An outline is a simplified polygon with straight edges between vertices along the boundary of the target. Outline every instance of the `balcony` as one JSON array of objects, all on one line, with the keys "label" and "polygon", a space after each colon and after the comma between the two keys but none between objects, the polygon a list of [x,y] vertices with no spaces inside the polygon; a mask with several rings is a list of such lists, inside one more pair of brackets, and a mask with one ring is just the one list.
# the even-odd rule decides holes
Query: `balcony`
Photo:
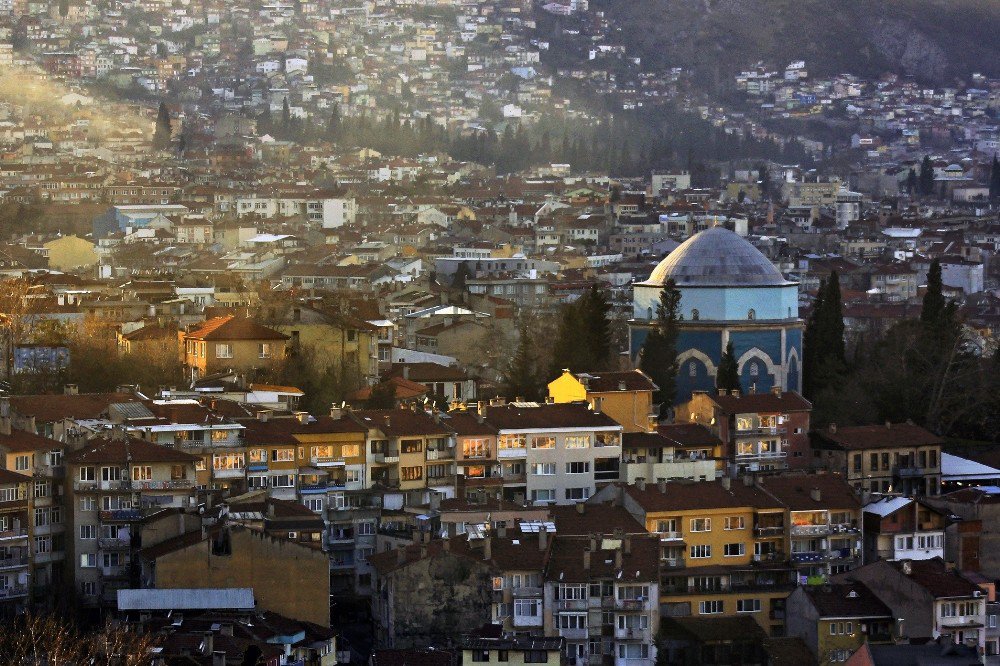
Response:
[{"label": "balcony", "polygon": [[621,640],[641,640],[651,642],[651,636],[648,629],[636,628],[620,628],[616,627],[614,633],[614,638]]},{"label": "balcony", "polygon": [[754,554],[752,560],[753,562],[758,564],[769,563],[784,562],[786,558],[785,553],[780,551],[773,551],[764,553]]},{"label": "balcony", "polygon": [[781,526],[757,526],[753,529],[755,537],[762,538],[778,537],[783,536],[785,527]]},{"label": "balcony", "polygon": [[785,618],[785,609],[776,609],[769,612],[769,619],[779,621],[783,621]]},{"label": "balcony", "polygon": [[538,587],[518,587],[516,588],[512,588],[512,593],[514,598],[539,598],[542,596],[543,592],[542,588]]},{"label": "balcony", "polygon": [[924,476],[927,471],[926,468],[913,466],[898,466],[893,468],[893,475],[902,478],[915,478]]},{"label": "balcony", "polygon": [[245,478],[245,470],[241,468],[239,469],[213,469],[212,474],[212,479],[228,479]]},{"label": "balcony", "polygon": [[24,567],[29,564],[29,559],[27,555],[4,556],[0,557],[0,569],[7,569]]},{"label": "balcony", "polygon": [[323,494],[327,492],[329,483],[321,483],[319,484],[304,484],[299,487],[300,493],[304,495],[315,494]]},{"label": "balcony", "polygon": [[526,458],[526,448],[507,448],[499,449],[497,453],[498,455],[498,459],[513,458]]},{"label": "balcony", "polygon": [[163,490],[189,489],[194,486],[194,481],[186,479],[178,479],[174,480],[154,481],[136,481],[132,483],[133,490],[144,490],[148,491]]},{"label": "balcony", "polygon": [[787,458],[787,451],[759,451],[746,454],[737,453],[735,459],[737,463],[749,461],[766,460],[774,460]]},{"label": "balcony", "polygon": [[118,579],[127,578],[130,572],[128,566],[108,566],[106,567],[101,567],[100,572],[101,576],[105,579]]},{"label": "balcony", "polygon": [[644,599],[620,599],[615,602],[616,610],[628,612],[632,612],[648,610],[649,602]]},{"label": "balcony", "polygon": [[543,626],[543,618],[541,614],[535,615],[519,615],[515,614],[513,617],[513,625],[516,627],[539,627]]},{"label": "balcony", "polygon": [[620,473],[619,470],[606,470],[602,471],[595,471],[594,474],[595,481],[618,481],[620,477]]},{"label": "balcony", "polygon": [[312,465],[319,467],[324,467],[343,466],[347,463],[343,457],[323,457],[315,456],[310,459]]},{"label": "balcony", "polygon": [[787,428],[784,426],[777,426],[775,427],[762,427],[744,430],[738,430],[734,432],[734,437],[738,438],[743,437],[773,435],[783,435],[787,433]]},{"label": "balcony", "polygon": [[567,639],[568,640],[580,640],[587,639],[589,635],[589,629],[585,627],[583,628],[558,628],[559,636]]},{"label": "balcony", "polygon": [[512,484],[522,484],[526,483],[526,473],[509,473],[501,476],[503,483]]},{"label": "balcony", "polygon": [[429,461],[450,459],[454,459],[454,450],[449,448],[450,449],[436,450],[427,449],[426,454],[426,460]]},{"label": "balcony", "polygon": [[98,547],[103,550],[127,550],[131,548],[131,539],[127,538],[98,538]]},{"label": "balcony", "polygon": [[377,453],[373,454],[373,462],[377,464],[398,464],[399,460],[399,454],[396,452],[391,452],[389,453]]},{"label": "balcony", "polygon": [[27,536],[27,529],[18,528],[4,531],[0,531],[0,541],[12,540],[26,538]]},{"label": "balcony", "polygon": [[845,523],[843,524],[832,524],[830,527],[830,533],[835,534],[855,534],[860,532],[856,524]]},{"label": "balcony", "polygon": [[560,600],[556,602],[556,611],[586,611],[588,608],[588,599],[579,599],[577,600]]},{"label": "balcony", "polygon": [[107,522],[121,522],[136,521],[141,519],[141,512],[136,509],[121,509],[117,510],[99,511],[99,520]]},{"label": "balcony", "polygon": [[686,564],[685,558],[681,557],[668,557],[664,558],[661,558],[661,565],[665,568],[684,568]]},{"label": "balcony", "polygon": [[793,525],[791,528],[790,533],[792,537],[805,536],[821,536],[828,535],[831,530],[830,526],[826,524],[820,524],[818,525]]},{"label": "balcony", "polygon": [[810,551],[808,552],[795,552],[791,553],[791,562],[795,564],[806,563],[818,563],[827,561],[828,558],[826,553],[815,551]]},{"label": "balcony", "polygon": [[269,468],[267,463],[249,463],[246,468],[247,472],[266,472]]},{"label": "balcony", "polygon": [[28,593],[28,589],[27,586],[22,586],[17,585],[0,589],[0,599],[9,599],[21,597],[26,597]]}]

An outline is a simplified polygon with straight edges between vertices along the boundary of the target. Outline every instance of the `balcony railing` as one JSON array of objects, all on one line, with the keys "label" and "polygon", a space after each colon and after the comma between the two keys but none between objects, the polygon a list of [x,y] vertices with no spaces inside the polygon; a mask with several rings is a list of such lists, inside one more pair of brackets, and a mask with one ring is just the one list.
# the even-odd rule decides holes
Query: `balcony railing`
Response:
[{"label": "balcony railing", "polygon": [[132,483],[133,490],[164,490],[187,489],[192,488],[194,484],[193,480],[185,479],[177,479],[173,480],[149,481],[136,481]]},{"label": "balcony railing", "polygon": [[759,451],[743,454],[738,452],[735,457],[737,462],[749,460],[759,460],[782,459],[787,457],[787,451]]},{"label": "balcony railing", "polygon": [[614,635],[616,639],[629,640],[639,640],[637,639],[649,640],[650,636],[650,633],[648,629],[636,628],[620,628],[616,627],[615,630]]},{"label": "balcony railing", "polygon": [[100,571],[102,577],[111,579],[128,577],[129,573],[129,566],[108,566],[106,567],[102,567]]},{"label": "balcony railing", "polygon": [[543,592],[542,588],[538,587],[523,587],[512,588],[512,593],[514,598],[534,598],[541,597]]},{"label": "balcony railing", "polygon": [[454,459],[454,449],[433,450],[429,449],[426,452],[426,460],[430,461],[435,460],[450,459]]},{"label": "balcony railing", "polygon": [[588,607],[588,599],[579,599],[577,600],[558,600],[556,603],[556,611],[585,611]]},{"label": "balcony railing", "polygon": [[312,465],[319,467],[340,466],[346,464],[345,458],[341,457],[312,456],[310,460]]},{"label": "balcony railing", "polygon": [[589,634],[589,630],[586,626],[581,628],[558,628],[559,636],[560,636],[569,640],[578,640],[587,639]]},{"label": "balcony railing", "polygon": [[108,510],[99,512],[99,520],[112,522],[117,521],[133,521],[141,519],[141,512],[136,509],[121,509],[117,510]]},{"label": "balcony railing", "polygon": [[526,483],[526,473],[510,473],[508,474],[503,474],[501,478],[504,483]]},{"label": "balcony railing", "polygon": [[18,528],[20,529],[15,529],[0,531],[0,540],[8,540],[25,538],[27,535],[27,530],[22,528]]},{"label": "balcony railing", "polygon": [[809,552],[792,552],[790,558],[793,563],[823,562],[827,560],[826,553],[815,551],[811,551]]},{"label": "balcony railing", "polygon": [[212,478],[218,479],[237,478],[243,478],[245,475],[245,469],[240,468],[238,469],[213,469],[212,474]]},{"label": "balcony railing", "polygon": [[741,437],[767,435],[782,435],[787,433],[787,428],[784,426],[778,426],[774,427],[761,427],[744,430],[736,430],[733,435],[738,438]]},{"label": "balcony railing", "polygon": [[922,467],[912,466],[898,466],[893,468],[893,474],[898,477],[903,478],[911,478],[924,476],[926,472],[926,469]]},{"label": "balcony railing", "polygon": [[510,458],[522,458],[526,457],[526,452],[527,448],[509,448],[499,449],[497,453],[499,459]]},{"label": "balcony railing", "polygon": [[395,452],[388,453],[377,453],[373,454],[373,459],[376,464],[397,464],[399,461],[399,454]]},{"label": "balcony railing", "polygon": [[28,586],[16,585],[10,587],[0,588],[0,598],[6,599],[27,596],[28,592]]},{"label": "balcony railing", "polygon": [[0,557],[0,569],[14,568],[26,566],[29,564],[29,559],[27,555],[21,555],[19,556],[12,556]]},{"label": "balcony railing", "polygon": [[638,611],[647,610],[649,605],[648,601],[644,599],[620,599],[615,601],[615,609],[622,611]]},{"label": "balcony railing", "polygon": [[131,539],[127,538],[98,538],[98,544],[99,548],[109,550],[118,550],[129,549],[131,546]]},{"label": "balcony railing", "polygon": [[661,559],[661,563],[663,567],[668,568],[681,568],[685,567],[685,558],[681,557],[667,557]]},{"label": "balcony railing", "polygon": [[754,535],[758,537],[768,537],[783,536],[785,527],[781,526],[756,526],[754,529]]},{"label": "balcony railing", "polygon": [[790,530],[791,536],[820,536],[829,534],[831,530],[830,526],[826,524],[819,524],[817,525],[793,525]]}]

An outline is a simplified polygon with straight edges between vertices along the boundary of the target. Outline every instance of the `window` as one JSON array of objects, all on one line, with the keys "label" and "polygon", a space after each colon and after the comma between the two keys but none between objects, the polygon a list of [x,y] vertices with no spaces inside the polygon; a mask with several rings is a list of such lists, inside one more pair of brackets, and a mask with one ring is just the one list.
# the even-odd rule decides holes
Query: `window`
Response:
[{"label": "window", "polygon": [[289,488],[294,487],[294,475],[286,474],[282,474],[271,477],[271,483],[272,487],[280,487]]},{"label": "window", "polygon": [[233,358],[233,348],[232,344],[224,343],[216,344],[216,358],[223,359],[229,359]]},{"label": "window", "polygon": [[375,522],[371,521],[364,521],[356,524],[356,531],[357,535],[362,536],[369,536],[374,535],[376,531],[375,526]]},{"label": "window", "polygon": [[34,485],[34,494],[35,498],[44,498],[50,495],[50,481],[36,481]]},{"label": "window", "polygon": [[273,449],[271,452],[271,458],[273,462],[294,462],[295,456],[294,449]]},{"label": "window", "polygon": [[618,643],[619,658],[624,659],[649,659],[649,644],[645,643]]},{"label": "window", "polygon": [[132,471],[132,477],[133,481],[148,481],[152,479],[151,466],[133,466]]},{"label": "window", "polygon": [[761,612],[761,599],[737,599],[737,613],[744,613]]},{"label": "window", "polygon": [[590,436],[567,436],[564,440],[564,445],[566,449],[582,449],[590,447]]},{"label": "window", "polygon": [[741,543],[724,544],[724,556],[729,557],[736,557],[745,555],[745,544]]},{"label": "window", "polygon": [[587,585],[576,585],[562,584],[557,587],[558,600],[585,600],[588,596]]},{"label": "window", "polygon": [[329,445],[325,445],[323,446],[313,446],[310,450],[311,457],[316,458],[333,458],[333,447]]},{"label": "window", "polygon": [[712,554],[712,549],[711,545],[692,545],[690,548],[690,557],[693,559],[702,559],[711,558]]},{"label": "window", "polygon": [[699,320],[700,316],[700,314],[699,310],[695,308],[691,310],[691,319],[695,321]]},{"label": "window", "polygon": [[711,518],[695,518],[690,520],[690,532],[706,532],[711,531]]},{"label": "window", "polygon": [[548,663],[548,652],[544,650],[526,650],[523,654],[523,659],[524,663]]},{"label": "window", "polygon": [[418,439],[411,439],[407,440],[402,440],[400,444],[400,451],[404,454],[408,454],[419,453],[423,451],[423,441]]},{"label": "window", "polygon": [[526,436],[522,434],[519,435],[516,434],[512,435],[501,435],[498,440],[498,450],[511,449],[521,449],[526,448]]},{"label": "window", "polygon": [[96,581],[86,581],[81,583],[81,592],[83,596],[95,596],[97,593],[97,585]]},{"label": "window", "polygon": [[348,469],[345,473],[345,483],[359,483],[361,480],[361,469]]},{"label": "window", "polygon": [[565,488],[565,500],[584,500],[588,498],[590,494],[590,489],[586,487]]},{"label": "window", "polygon": [[536,617],[540,615],[540,608],[541,602],[536,599],[515,599],[514,606],[514,612],[515,616],[530,617]]},{"label": "window", "polygon": [[749,368],[749,373],[751,377],[755,377],[759,376],[759,368],[757,362],[751,362]]},{"label": "window", "polygon": [[423,479],[423,466],[412,466],[410,467],[404,467],[400,468],[400,478],[404,481],[415,481]]},{"label": "window", "polygon": [[620,433],[614,432],[599,432],[595,434],[594,448],[605,447],[616,447],[621,445],[621,437]]},{"label": "window", "polygon": [[57,525],[62,523],[62,507],[52,507],[50,516],[51,524]]},{"label": "window", "polygon": [[211,440],[216,442],[220,441],[224,441],[228,439],[230,434],[227,430],[210,430],[210,436]]},{"label": "window", "polygon": [[858,453],[853,455],[853,472],[862,472],[862,454]]},{"label": "window", "polygon": [[97,526],[90,524],[80,524],[80,539],[88,540],[97,539]]},{"label": "window", "polygon": [[81,568],[93,568],[97,566],[97,553],[85,553],[80,555],[80,564]]},{"label": "window", "polygon": [[118,467],[102,467],[101,472],[102,481],[120,481],[125,476],[122,469]]},{"label": "window", "polygon": [[699,603],[699,614],[703,615],[716,614],[720,614],[724,612],[724,604],[723,600],[711,600],[707,601],[703,601]]},{"label": "window", "polygon": [[734,516],[730,517],[726,517],[724,529],[727,530],[740,530],[745,529],[745,518],[742,516]]},{"label": "window", "polygon": [[42,536],[40,537],[35,537],[34,544],[36,554],[48,553],[52,551],[52,536]]},{"label": "window", "polygon": [[15,470],[20,471],[25,471],[29,469],[30,465],[30,455],[19,455],[15,457]]},{"label": "window", "polygon": [[187,468],[183,465],[171,465],[171,480],[176,481],[183,480],[187,478]]},{"label": "window", "polygon": [[537,436],[531,438],[531,449],[554,449],[556,445],[556,438],[551,436]]},{"label": "window", "polygon": [[532,465],[532,475],[556,475],[556,463],[537,463]]},{"label": "window", "polygon": [[36,508],[34,514],[35,526],[38,527],[45,526],[49,524],[49,508]]},{"label": "window", "polygon": [[82,497],[80,500],[80,511],[97,511],[97,502],[95,497]]},{"label": "window", "polygon": [[555,501],[555,489],[533,489],[531,492],[532,501],[534,502]]},{"label": "window", "polygon": [[583,629],[587,627],[587,614],[561,614],[557,616],[558,620],[558,628],[563,629]]},{"label": "window", "polygon": [[582,474],[590,472],[590,462],[568,462],[566,465],[566,474]]},{"label": "window", "polygon": [[95,468],[90,466],[86,466],[79,469],[79,481],[95,481]]},{"label": "window", "polygon": [[468,439],[463,441],[462,449],[464,458],[470,459],[487,458],[490,454],[489,447],[487,439]]},{"label": "window", "polygon": [[697,376],[697,363],[694,361],[690,361],[688,365],[688,372],[689,376],[693,378]]},{"label": "window", "polygon": [[236,454],[213,454],[213,470],[242,470],[244,467],[244,454],[240,453]]},{"label": "window", "polygon": [[271,349],[271,343],[260,343],[258,348],[259,354],[259,358],[263,359],[270,358],[272,354]]},{"label": "window", "polygon": [[310,510],[314,512],[321,512],[323,509],[323,498],[309,498],[304,500],[304,505]]}]

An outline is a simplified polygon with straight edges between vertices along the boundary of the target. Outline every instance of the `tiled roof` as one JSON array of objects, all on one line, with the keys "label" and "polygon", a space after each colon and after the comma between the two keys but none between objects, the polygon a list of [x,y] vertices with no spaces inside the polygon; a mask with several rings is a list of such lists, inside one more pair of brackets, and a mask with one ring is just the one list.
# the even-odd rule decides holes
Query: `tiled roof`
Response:
[{"label": "tiled roof", "polygon": [[727,413],[780,413],[811,410],[812,404],[797,393],[785,391],[778,395],[774,393],[754,393],[743,395],[723,395],[708,393],[709,397]]},{"label": "tiled roof", "polygon": [[[772,495],[792,511],[816,509],[861,509],[861,504],[853,488],[838,474],[810,474],[805,475],[770,476],[764,477],[760,480],[761,487],[768,493]],[[813,499],[813,490],[819,490],[819,499]]]},{"label": "tiled roof", "polygon": [[[587,536],[557,535],[553,539],[550,556],[545,573],[546,580],[578,583],[601,579],[614,579],[624,582],[636,581],[643,582],[656,581],[659,576],[660,543],[657,535],[642,536],[634,535],[628,536],[630,553],[625,553],[624,540],[620,546],[618,540],[603,534],[598,537],[597,550],[590,553],[590,568],[585,568],[585,552],[590,548],[590,540]],[[618,553],[621,553],[621,567],[617,566]]]},{"label": "tiled roof", "polygon": [[621,427],[616,422],[605,414],[592,411],[587,405],[580,403],[562,403],[560,404],[539,404],[533,407],[523,407],[512,404],[490,406],[486,408],[486,420],[501,429],[509,430],[528,429],[570,429],[575,428],[586,429],[590,427]]},{"label": "tiled roof", "polygon": [[132,393],[114,392],[116,393],[92,393],[69,395],[64,394],[12,396],[10,402],[12,409],[21,416],[33,416],[40,422],[54,422],[65,418],[88,419],[98,418],[104,414],[110,404],[136,400]]},{"label": "tiled roof", "polygon": [[0,484],[13,484],[30,483],[32,479],[28,476],[17,473],[6,469],[0,468]]},{"label": "tiled roof", "polygon": [[732,617],[675,617],[665,618],[664,627],[660,630],[668,637],[679,636],[690,637],[702,643],[707,643],[723,641],[728,642],[737,637],[744,640],[761,641],[767,637],[764,631],[757,622],[748,616],[734,616]]},{"label": "tiled roof", "polygon": [[666,482],[665,492],[661,492],[656,484],[647,484],[644,491],[637,486],[624,486],[624,491],[647,512],[685,511],[689,510],[749,507],[760,509],[773,509],[782,508],[782,504],[759,488],[745,485],[740,479],[732,481],[727,491],[722,482],[717,480],[692,482]]},{"label": "tiled roof", "polygon": [[485,419],[481,422],[477,416],[476,412],[459,410],[448,413],[444,423],[452,429],[458,436],[489,436],[497,434],[498,429],[486,422]]},{"label": "tiled roof", "polygon": [[815,658],[804,641],[797,637],[767,637],[762,642],[764,650],[769,658],[769,666],[806,666],[815,663]]},{"label": "tiled roof", "polygon": [[295,439],[293,435],[302,434],[352,433],[364,434],[367,430],[351,418],[343,417],[336,419],[328,416],[324,416],[303,424],[296,418],[271,418],[266,421],[261,421],[257,419],[247,419],[239,421],[245,428],[243,433],[246,445],[271,444],[298,444],[299,440]]},{"label": "tiled roof", "polygon": [[607,504],[588,504],[584,503],[582,512],[575,506],[554,506],[549,508],[550,515],[556,524],[557,533],[564,536],[573,535],[588,535],[594,531],[612,532],[616,529],[620,529],[629,534],[646,534],[647,530],[624,507]]},{"label": "tiled roof", "polygon": [[10,452],[62,449],[66,446],[58,441],[22,430],[13,429],[9,435],[0,434],[0,447]]},{"label": "tiled roof", "polygon": [[394,363],[385,374],[384,377],[405,377],[411,381],[422,382],[465,381],[468,377],[465,372],[456,368],[435,363],[425,362],[416,362],[412,363]]},{"label": "tiled roof", "polygon": [[460,661],[459,656],[452,652],[447,650],[427,648],[429,649],[389,649],[375,650],[370,659],[370,666],[453,666]]},{"label": "tiled roof", "polygon": [[801,588],[808,599],[818,611],[820,618],[893,618],[892,612],[877,596],[862,583],[858,582],[851,582],[813,586],[808,586]]},{"label": "tiled roof", "polygon": [[944,440],[922,427],[912,424],[901,423],[895,424],[827,428],[813,433],[815,441],[823,448],[833,446],[848,450],[859,450],[896,447],[910,447],[943,444]]},{"label": "tiled roof", "polygon": [[911,560],[905,564],[910,567],[910,574],[904,573],[904,561],[892,561],[886,563],[925,589],[936,598],[959,596],[971,596],[982,589],[962,576],[960,572],[948,568],[940,557],[926,560]]},{"label": "tiled roof", "polygon": [[205,322],[198,328],[185,333],[185,338],[199,340],[288,340],[287,336],[273,329],[261,325],[249,319],[230,316],[212,318]]},{"label": "tiled roof", "polygon": [[156,340],[177,339],[178,330],[175,326],[147,324],[141,328],[135,330],[123,336],[123,338],[131,342],[152,341]]},{"label": "tiled roof", "polygon": [[586,373],[576,374],[581,381],[585,380],[588,392],[593,393],[623,391],[654,391],[657,387],[649,377],[639,369],[629,371]]},{"label": "tiled roof", "polygon": [[670,440],[675,446],[688,447],[701,446],[718,446],[722,444],[721,440],[717,437],[704,425],[692,423],[676,423],[672,424],[660,424],[657,429],[658,434]]},{"label": "tiled roof", "polygon": [[170,448],[132,437],[125,439],[113,439],[99,438],[88,441],[83,448],[66,454],[66,461],[72,464],[103,463],[116,463],[125,464],[130,461],[134,463],[195,463],[198,457]]},{"label": "tiled roof", "polygon": [[386,409],[384,410],[355,410],[350,413],[351,417],[359,424],[367,428],[375,428],[382,431],[389,437],[396,437],[430,435],[445,435],[450,433],[447,424],[437,422],[433,417],[422,411],[413,411],[409,409]]}]

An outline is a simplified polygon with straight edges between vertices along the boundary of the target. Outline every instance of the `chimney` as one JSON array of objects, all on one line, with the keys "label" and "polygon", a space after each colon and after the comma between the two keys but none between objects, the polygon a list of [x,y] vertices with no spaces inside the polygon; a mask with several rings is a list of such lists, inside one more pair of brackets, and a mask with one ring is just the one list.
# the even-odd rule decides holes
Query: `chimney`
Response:
[{"label": "chimney", "polygon": [[636,488],[641,491],[645,491],[646,487],[646,479],[643,477],[638,477],[635,481]]},{"label": "chimney", "polygon": [[728,393],[727,389],[723,388],[719,388],[717,389],[719,397],[720,396],[726,396]]},{"label": "chimney", "polygon": [[662,494],[666,494],[667,490],[667,480],[664,478],[657,478],[657,487],[658,491]]},{"label": "chimney", "polygon": [[501,525],[497,527],[496,533],[499,538],[504,539],[507,537],[507,530],[506,525]]},{"label": "chimney", "polygon": [[492,537],[486,537],[484,540],[484,557],[483,559],[488,561],[492,559]]},{"label": "chimney", "polygon": [[308,412],[302,411],[293,412],[293,416],[300,424],[304,424],[308,423],[309,416],[310,416]]},{"label": "chimney", "polygon": [[397,565],[402,565],[406,560],[406,553],[405,546],[401,545],[398,545],[396,550],[397,560]]},{"label": "chimney", "polygon": [[420,559],[425,559],[427,556],[428,552],[428,548],[426,544],[427,543],[421,543],[420,548]]},{"label": "chimney", "polygon": [[583,566],[584,570],[589,571],[591,564],[591,551],[586,549],[583,553]]},{"label": "chimney", "polygon": [[751,487],[755,485],[755,480],[753,476],[748,474],[743,477],[744,485],[747,487]]},{"label": "chimney", "polygon": [[450,539],[446,537],[442,539],[442,547],[445,552],[449,552],[450,550]]},{"label": "chimney", "polygon": [[618,386],[618,390],[623,392],[627,390],[627,386],[625,381],[619,381]]},{"label": "chimney", "polygon": [[820,502],[822,498],[821,491],[819,488],[815,487],[811,489],[810,494],[811,499],[816,502]]},{"label": "chimney", "polygon": [[781,397],[782,393],[782,387],[779,385],[777,385],[772,387],[771,392],[773,395]]},{"label": "chimney", "polygon": [[603,402],[603,398],[599,397],[594,397],[593,402],[593,411],[598,414],[602,414]]},{"label": "chimney", "polygon": [[618,570],[622,569],[623,563],[623,553],[621,548],[615,550],[614,565],[615,569]]},{"label": "chimney", "polygon": [[912,561],[909,559],[904,559],[900,561],[901,565],[902,573],[907,576],[912,575]]},{"label": "chimney", "polygon": [[591,533],[588,535],[589,543],[589,551],[596,551],[597,549],[598,535],[595,533]]},{"label": "chimney", "polygon": [[544,524],[539,527],[539,541],[538,539],[539,546],[539,550],[543,552],[547,550],[548,542],[548,533],[547,528]]},{"label": "chimney", "polygon": [[886,429],[890,429],[892,424],[891,423],[889,420],[886,420],[885,425]]},{"label": "chimney", "polygon": [[[740,391],[737,389],[733,389],[730,391],[730,395],[734,397],[740,397]],[[752,394],[752,389],[751,392]]]},{"label": "chimney", "polygon": [[485,417],[487,405],[486,401],[477,401],[477,411],[480,416]]},{"label": "chimney", "polygon": [[343,409],[335,403],[332,404],[329,412],[329,416],[334,420],[340,420],[343,415]]},{"label": "chimney", "polygon": [[231,622],[227,622],[220,625],[220,634],[227,636],[233,636],[233,625]]},{"label": "chimney", "polygon": [[408,365],[404,365],[402,369],[402,375],[403,379],[408,380],[410,379],[410,369]]},{"label": "chimney", "polygon": [[0,434],[7,436],[11,435],[11,421],[9,416],[0,417]]},{"label": "chimney", "polygon": [[581,515],[585,514],[585,503],[581,501],[576,504],[576,512]]},{"label": "chimney", "polygon": [[837,430],[837,425],[835,422],[831,423],[830,423],[828,427],[828,431],[832,434],[836,434]]},{"label": "chimney", "polygon": [[271,410],[261,410],[257,412],[257,417],[260,422],[268,422],[270,418],[271,414]]},{"label": "chimney", "polygon": [[631,554],[631,535],[626,534],[623,541],[623,546],[624,554],[629,555]]},{"label": "chimney", "polygon": [[64,387],[64,395],[78,395],[78,384],[65,384]]},{"label": "chimney", "polygon": [[202,654],[206,656],[213,655],[214,641],[214,635],[212,631],[207,631],[203,633],[202,650]]},{"label": "chimney", "polygon": [[214,651],[212,654],[212,666],[226,666],[226,653],[223,651]]},{"label": "chimney", "polygon": [[723,488],[727,491],[731,489],[731,479],[727,476],[723,476],[721,480],[721,484]]},{"label": "chimney", "polygon": [[429,506],[430,510],[435,512],[440,511],[441,495],[437,492],[431,491],[429,498]]}]

